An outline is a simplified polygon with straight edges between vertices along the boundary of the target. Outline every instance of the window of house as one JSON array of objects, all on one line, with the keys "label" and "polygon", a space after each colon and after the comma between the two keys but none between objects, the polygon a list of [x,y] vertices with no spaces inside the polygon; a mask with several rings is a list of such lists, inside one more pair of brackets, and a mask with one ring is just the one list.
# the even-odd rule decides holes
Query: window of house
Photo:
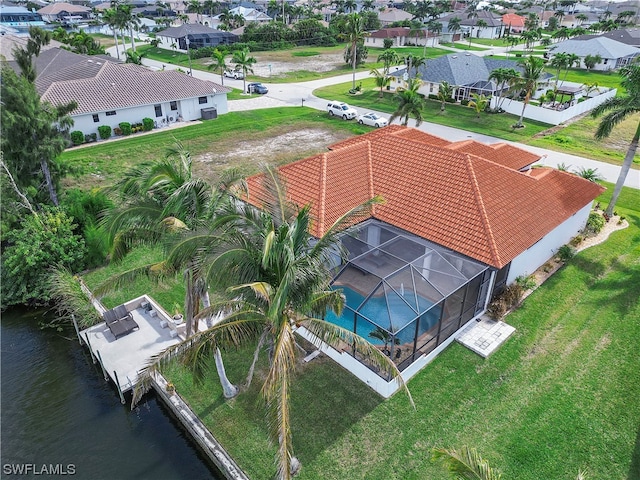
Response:
[{"label": "window of house", "polygon": [[204,97],[200,97],[198,98],[199,104],[206,104],[207,102],[207,98],[205,95]]},{"label": "window of house", "polygon": [[608,59],[606,57],[603,62],[603,64],[607,65],[606,64],[608,63]]},{"label": "window of house", "polygon": [[99,119],[99,115],[98,114],[94,114],[92,115],[93,119],[93,122],[96,123],[100,121]]},{"label": "window of house", "polygon": [[106,114],[106,116],[114,116],[116,115],[116,111],[107,111]]},{"label": "window of house", "polygon": [[170,107],[171,111],[176,111],[178,109],[176,101],[171,101],[170,103]]},{"label": "window of house", "polygon": [[161,105],[156,105],[154,106],[155,110],[155,115],[156,117],[160,117],[163,115]]}]

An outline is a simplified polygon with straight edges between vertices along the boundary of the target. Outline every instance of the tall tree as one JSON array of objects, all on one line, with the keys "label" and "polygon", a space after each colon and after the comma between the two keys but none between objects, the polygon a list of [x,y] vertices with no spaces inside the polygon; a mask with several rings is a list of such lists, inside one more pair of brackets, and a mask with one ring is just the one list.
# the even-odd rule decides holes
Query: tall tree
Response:
[{"label": "tall tree", "polygon": [[440,111],[443,112],[445,111],[445,105],[448,100],[452,98],[453,92],[453,88],[448,82],[444,81],[440,83],[438,90],[438,98],[441,102]]},{"label": "tall tree", "polygon": [[419,67],[426,65],[427,58],[422,56],[410,54],[403,57],[403,61],[407,67],[407,74],[409,79],[418,77]]},{"label": "tall tree", "polygon": [[33,188],[37,195],[44,183],[50,203],[58,207],[56,186],[62,167],[56,163],[57,156],[66,148],[68,132],[73,123],[69,114],[78,107],[75,102],[54,106],[47,102],[41,102],[35,86],[25,78],[19,77],[4,63],[1,72],[1,97],[4,105],[1,111],[1,123],[4,132],[11,132],[1,136],[0,143],[5,161],[21,189]]},{"label": "tall tree", "polygon": [[522,75],[515,80],[514,88],[518,89],[524,92],[523,105],[522,111],[518,121],[515,125],[518,128],[522,128],[523,124],[524,112],[539,84],[542,75],[544,71],[545,60],[541,58],[530,55],[529,57],[519,60],[518,63],[523,69]]},{"label": "tall tree", "polygon": [[221,51],[217,48],[212,52],[211,59],[212,57],[212,63],[207,66],[208,70],[218,70],[220,74],[221,80],[221,84],[224,85],[224,71],[228,68],[225,60],[227,55],[225,52]]},{"label": "tall tree", "polygon": [[560,71],[566,67],[568,63],[568,53],[563,52],[559,52],[554,54],[549,63],[551,67],[555,68],[556,72],[555,79],[555,89],[557,90],[560,75]]},{"label": "tall tree", "polygon": [[[592,117],[598,117],[606,113],[602,119],[595,133],[596,140],[607,138],[615,127],[626,118],[635,113],[640,112],[640,63],[621,68],[620,74],[623,78],[622,85],[626,90],[626,95],[613,97],[596,107],[592,112]],[[611,199],[607,208],[606,213],[611,216],[623,186],[637,150],[640,137],[640,121],[628,148]]]},{"label": "tall tree", "polygon": [[390,49],[387,49],[377,57],[377,62],[383,62],[383,74],[387,77],[389,74],[391,65],[395,65],[400,62],[400,58],[394,50]]},{"label": "tall tree", "polygon": [[566,79],[568,75],[569,69],[573,67],[573,66],[577,66],[579,67],[581,62],[581,58],[576,54],[572,53],[568,54],[567,53],[567,58],[565,66],[565,73],[563,79],[563,85],[566,81]]},{"label": "tall tree", "polygon": [[249,72],[253,74],[253,70],[252,66],[258,62],[255,57],[250,56],[250,52],[249,48],[243,48],[245,49],[235,51],[232,58],[232,62],[239,66],[243,72],[243,92],[246,92],[246,78]]},{"label": "tall tree", "polygon": [[456,16],[457,17],[452,17],[449,21],[447,26],[448,32],[452,34],[452,40],[453,42],[453,38],[458,31],[460,31],[461,27],[461,20],[460,18]]},{"label": "tall tree", "polygon": [[495,108],[496,112],[500,110],[505,99],[511,88],[510,88],[519,75],[518,71],[512,68],[497,68],[492,71],[488,79],[496,82],[496,89],[499,93]]},{"label": "tall tree", "polygon": [[103,12],[102,16],[103,20],[112,30],[113,35],[116,48],[117,59],[120,59],[120,51],[117,31],[120,25],[117,10],[114,8],[108,8]]},{"label": "tall tree", "polygon": [[356,89],[356,70],[358,59],[358,47],[362,44],[362,48],[364,48],[364,39],[366,35],[364,27],[364,21],[361,15],[357,13],[350,13],[347,17],[344,26],[344,30],[341,36],[346,40],[348,44],[347,48],[350,56],[352,68],[352,88]]},{"label": "tall tree", "polygon": [[425,107],[425,99],[418,92],[422,82],[416,78],[408,79],[408,86],[405,88],[397,88],[393,98],[398,105],[397,110],[389,117],[389,123],[392,123],[395,119],[399,119],[402,125],[408,125],[410,116],[414,116],[416,120],[416,126],[419,126],[423,120],[422,112]]},{"label": "tall tree", "polygon": [[370,70],[370,74],[373,75],[376,85],[380,90],[379,94],[379,98],[383,98],[383,88],[389,85],[391,78],[378,70],[374,68]]},{"label": "tall tree", "polygon": [[273,198],[265,204],[265,211],[259,211],[250,205],[238,205],[219,221],[218,226],[223,229],[222,241],[207,248],[195,244],[187,255],[196,249],[200,254],[201,275],[220,291],[228,292],[228,298],[200,314],[226,312],[225,318],[208,330],[198,333],[187,342],[171,347],[159,356],[141,375],[133,397],[134,404],[148,387],[152,373],[173,358],[187,358],[196,369],[213,349],[226,345],[257,345],[253,363],[249,372],[250,378],[258,355],[266,346],[269,364],[261,392],[266,404],[268,422],[274,442],[278,445],[276,478],[289,480],[300,463],[294,458],[289,405],[297,352],[295,328],[303,327],[313,335],[317,346],[322,342],[335,347],[344,341],[387,374],[394,376],[406,389],[393,362],[377,348],[351,331],[320,319],[328,309],[340,313],[345,303],[341,291],[330,290],[331,273],[329,259],[336,254],[337,233],[354,214],[363,214],[377,198],[349,212],[341,218],[318,240],[309,235],[310,217],[309,207],[298,208],[287,203],[285,190],[274,171],[266,170],[265,181]]}]

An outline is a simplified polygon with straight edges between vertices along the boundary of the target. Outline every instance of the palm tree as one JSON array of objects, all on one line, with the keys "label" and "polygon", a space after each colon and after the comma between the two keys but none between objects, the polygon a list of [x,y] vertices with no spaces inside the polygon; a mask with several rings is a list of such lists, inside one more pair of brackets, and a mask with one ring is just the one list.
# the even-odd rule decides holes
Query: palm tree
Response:
[{"label": "palm tree", "polygon": [[525,110],[530,101],[533,94],[537,88],[544,70],[545,60],[541,58],[530,55],[529,57],[519,60],[518,63],[524,69],[521,76],[515,80],[514,88],[524,91],[523,108],[518,121],[515,125],[516,128],[523,128],[523,119]]},{"label": "palm tree", "polygon": [[[628,116],[640,111],[640,65],[636,63],[622,68],[619,73],[623,78],[621,84],[626,90],[626,95],[613,97],[596,107],[592,112],[592,117],[598,117],[605,113],[607,113],[602,119],[595,133],[595,138],[600,140],[608,137],[614,128]],[[610,202],[606,211],[606,215],[613,216],[614,209],[637,150],[640,137],[640,121],[626,153]]]},{"label": "palm tree", "polygon": [[426,105],[423,96],[417,93],[422,83],[418,78],[408,79],[408,86],[405,88],[397,88],[393,98],[396,103],[398,103],[398,107],[394,113],[389,117],[389,123],[392,123],[396,118],[399,119],[402,125],[406,126],[411,115],[415,117],[417,127],[423,122],[422,111]]},{"label": "palm tree", "polygon": [[438,98],[441,102],[440,111],[443,112],[445,111],[445,105],[448,100],[452,97],[453,93],[453,88],[448,82],[444,81],[440,83],[438,91]]},{"label": "palm tree", "polygon": [[224,71],[228,67],[225,60],[226,56],[226,53],[221,51],[217,48],[212,52],[211,59],[212,57],[212,63],[207,66],[208,70],[218,70],[220,74],[221,80],[221,84],[224,85]]},{"label": "palm tree", "polygon": [[[482,29],[488,27],[488,23],[484,20],[480,19],[476,21],[476,27],[478,28],[477,33],[477,37],[480,38],[480,34]],[[471,35],[469,35],[469,47],[471,44]]]},{"label": "palm tree", "polygon": [[344,26],[344,32],[340,35],[347,40],[348,46],[347,48],[351,57],[351,61],[353,73],[352,84],[352,88],[355,89],[356,87],[355,79],[357,62],[358,55],[357,54],[358,45],[363,43],[366,35],[364,27],[364,18],[357,13],[350,13],[347,17]]},{"label": "palm tree", "polygon": [[574,65],[576,66],[580,66],[581,60],[581,58],[576,54],[570,53],[572,54],[567,54],[567,62],[565,66],[565,73],[563,79],[563,85],[566,81],[569,69],[573,67]]},{"label": "palm tree", "polygon": [[383,72],[385,76],[388,76],[390,71],[390,66],[400,63],[400,58],[396,52],[391,49],[387,49],[381,54],[377,58],[377,62],[383,62]]},{"label": "palm tree", "polygon": [[458,450],[452,449],[436,448],[432,449],[432,460],[441,463],[451,475],[454,479],[500,480],[502,478],[501,473],[490,467],[487,461],[483,459],[475,449],[464,446]]},{"label": "palm tree", "polygon": [[496,112],[500,110],[506,96],[511,89],[506,87],[513,85],[514,80],[520,75],[514,68],[497,68],[492,71],[488,79],[491,80],[495,80],[496,84],[496,89],[499,93],[495,108]]},{"label": "palm tree", "polygon": [[550,66],[556,69],[555,88],[557,90],[559,79],[560,71],[565,68],[568,63],[568,53],[562,52],[557,52],[552,58],[549,63]]},{"label": "palm tree", "polygon": [[232,62],[241,68],[243,72],[243,92],[246,92],[246,77],[249,72],[253,74],[253,70],[252,65],[257,63],[256,57],[249,56],[250,52],[249,48],[245,48],[239,51],[235,51],[232,58]]},{"label": "palm tree", "polygon": [[381,72],[377,69],[370,69],[370,74],[374,76],[376,87],[379,87],[380,91],[379,94],[379,98],[383,98],[383,88],[390,84],[390,77]]},{"label": "palm tree", "polygon": [[486,109],[490,99],[483,94],[472,93],[471,95],[472,99],[469,102],[467,107],[472,108],[475,110],[477,118],[480,119],[480,113]]},{"label": "palm tree", "polygon": [[103,16],[104,21],[111,27],[113,33],[116,49],[117,58],[120,59],[120,52],[118,40],[117,29],[119,26],[118,11],[114,8],[109,8],[104,11]]},{"label": "palm tree", "polygon": [[[418,71],[420,66],[426,65],[427,60],[426,57],[410,54],[403,57],[403,61],[407,67],[407,74],[409,79],[413,78],[418,76]],[[412,76],[412,71],[415,71],[415,76]]]},{"label": "palm tree", "polygon": [[452,42],[456,32],[460,31],[461,25],[461,19],[458,17],[454,17],[449,20],[447,27],[448,31],[448,32],[452,34]]},{"label": "palm tree", "polygon": [[291,479],[293,467],[300,465],[293,453],[289,400],[298,350],[295,333],[296,329],[303,327],[314,336],[317,347],[324,343],[337,347],[346,343],[371,361],[384,372],[393,376],[406,388],[393,362],[379,350],[355,333],[320,319],[329,308],[339,314],[344,304],[344,297],[340,291],[328,289],[332,277],[328,260],[335,255],[338,233],[354,215],[361,214],[380,199],[375,198],[345,214],[318,240],[309,235],[310,207],[296,208],[287,202],[285,189],[274,171],[267,170],[264,177],[267,189],[274,197],[264,205],[267,210],[261,211],[249,205],[237,204],[216,224],[223,232],[220,241],[204,246],[194,240],[186,257],[197,251],[200,275],[219,290],[227,292],[226,299],[201,312],[201,316],[225,311],[225,317],[210,329],[197,333],[187,341],[170,348],[158,356],[150,366],[140,373],[133,397],[134,405],[148,388],[153,373],[174,358],[185,358],[196,369],[211,351],[223,345],[257,345],[247,384],[251,381],[254,366],[262,349],[267,348],[269,365],[261,391],[267,408],[267,417],[273,439],[278,445],[276,478]]}]

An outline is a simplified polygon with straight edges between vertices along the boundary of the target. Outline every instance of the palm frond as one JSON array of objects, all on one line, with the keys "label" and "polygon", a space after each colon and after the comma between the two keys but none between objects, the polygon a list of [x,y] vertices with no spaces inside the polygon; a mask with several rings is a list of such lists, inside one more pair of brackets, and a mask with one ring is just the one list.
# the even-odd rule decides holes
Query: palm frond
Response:
[{"label": "palm frond", "polygon": [[338,349],[345,343],[351,347],[358,353],[367,359],[373,367],[394,379],[400,387],[407,395],[412,406],[416,408],[410,392],[401,374],[391,359],[368,341],[359,335],[349,330],[326,321],[312,318],[306,318],[300,322],[314,337],[313,344],[319,348],[324,343]]},{"label": "palm frond", "polygon": [[442,463],[448,471],[452,474],[452,478],[459,480],[501,480],[501,473],[489,466],[487,461],[482,458],[475,449],[464,446],[458,450],[454,449],[436,448],[432,449],[432,461]]},{"label": "palm frond", "polygon": [[55,267],[51,269],[49,276],[49,290],[58,315],[61,318],[67,317],[72,314],[76,316],[81,327],[86,328],[101,321],[100,316],[88,297],[82,289],[81,285],[77,277],[72,274],[69,270],[63,267]]}]

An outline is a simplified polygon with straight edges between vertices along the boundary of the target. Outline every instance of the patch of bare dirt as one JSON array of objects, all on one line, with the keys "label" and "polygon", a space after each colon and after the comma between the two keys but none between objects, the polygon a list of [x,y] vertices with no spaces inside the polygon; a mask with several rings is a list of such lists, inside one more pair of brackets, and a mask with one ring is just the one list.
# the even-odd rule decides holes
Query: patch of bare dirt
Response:
[{"label": "patch of bare dirt", "polygon": [[255,53],[255,57],[259,61],[253,66],[254,74],[261,77],[277,76],[295,70],[304,70],[314,72],[324,72],[334,70],[344,65],[343,53],[323,53],[319,55],[304,57],[291,57],[291,59],[281,59],[271,58],[266,54]]},{"label": "patch of bare dirt", "polygon": [[252,138],[240,138],[230,139],[226,142],[216,143],[209,152],[194,157],[194,167],[197,175],[210,180],[222,171],[231,167],[237,167],[247,174],[256,173],[262,164],[280,165],[326,151],[328,146],[349,137],[349,133],[320,128],[302,128],[263,138],[259,136]]}]

